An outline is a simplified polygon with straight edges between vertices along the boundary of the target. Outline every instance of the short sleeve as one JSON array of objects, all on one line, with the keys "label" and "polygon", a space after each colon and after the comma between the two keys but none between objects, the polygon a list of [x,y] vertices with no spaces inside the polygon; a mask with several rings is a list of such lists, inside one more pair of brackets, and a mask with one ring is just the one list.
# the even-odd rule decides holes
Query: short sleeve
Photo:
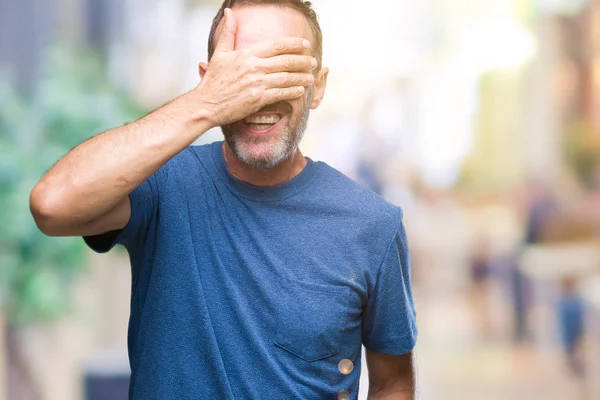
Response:
[{"label": "short sleeve", "polygon": [[129,196],[131,207],[131,215],[127,224],[122,230],[114,231],[99,235],[89,236],[84,236],[83,238],[86,244],[94,251],[98,253],[106,253],[112,249],[115,245],[120,244],[130,250],[142,242],[144,235],[147,230],[153,215],[155,214],[158,200],[157,183],[157,176],[155,173],[134,190]]},{"label": "short sleeve", "polygon": [[362,327],[363,344],[371,351],[387,354],[405,354],[411,352],[416,343],[417,333],[416,314],[413,300],[411,284],[411,267],[410,258],[404,226],[401,224],[387,250],[380,267],[375,285],[369,297],[366,308],[363,314]]}]

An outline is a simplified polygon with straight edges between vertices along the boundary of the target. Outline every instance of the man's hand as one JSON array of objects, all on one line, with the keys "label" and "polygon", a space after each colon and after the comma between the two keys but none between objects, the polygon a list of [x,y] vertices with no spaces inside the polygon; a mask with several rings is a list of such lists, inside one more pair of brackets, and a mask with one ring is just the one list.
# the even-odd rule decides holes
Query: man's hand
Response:
[{"label": "man's hand", "polygon": [[284,38],[274,41],[258,43],[250,48],[239,51],[234,51],[237,24],[231,9],[225,9],[225,24],[220,35],[212,58],[205,75],[196,90],[200,93],[201,106],[214,126],[220,126],[238,121],[256,112],[264,106],[281,101],[294,99],[303,96],[305,88],[315,83],[312,71],[317,65],[316,58],[303,54],[310,46],[310,42],[302,38]]}]

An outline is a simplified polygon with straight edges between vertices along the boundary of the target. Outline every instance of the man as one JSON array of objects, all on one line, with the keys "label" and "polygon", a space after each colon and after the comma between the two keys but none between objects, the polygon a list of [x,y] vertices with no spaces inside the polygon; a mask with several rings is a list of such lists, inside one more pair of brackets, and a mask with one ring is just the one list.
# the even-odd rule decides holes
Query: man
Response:
[{"label": "man", "polygon": [[[299,0],[227,0],[216,16],[209,40],[209,64],[200,64],[201,83],[193,90],[138,121],[103,133],[72,150],[46,174],[31,193],[31,209],[39,228],[49,236],[81,235],[93,250],[104,253],[118,243],[127,247],[132,266],[132,290],[128,345],[131,368],[130,399],[340,399],[357,397],[361,360],[361,342],[366,346],[371,399],[413,399],[415,386],[411,352],[416,342],[416,325],[410,282],[410,264],[401,211],[325,164],[305,158],[298,148],[311,109],[318,107],[324,95],[328,71],[321,66],[322,33],[310,3]],[[203,146],[190,145],[213,126],[222,126],[226,141]]]}]

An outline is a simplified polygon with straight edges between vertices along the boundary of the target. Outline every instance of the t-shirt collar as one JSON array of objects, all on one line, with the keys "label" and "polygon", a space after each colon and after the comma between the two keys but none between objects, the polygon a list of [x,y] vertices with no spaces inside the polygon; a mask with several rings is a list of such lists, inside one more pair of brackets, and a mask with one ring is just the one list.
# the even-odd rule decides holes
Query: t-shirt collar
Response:
[{"label": "t-shirt collar", "polygon": [[317,169],[317,163],[308,157],[306,157],[307,163],[301,172],[293,178],[285,182],[271,186],[257,186],[243,181],[233,176],[230,172],[225,159],[222,148],[223,141],[212,143],[212,153],[216,168],[223,177],[233,191],[246,198],[257,201],[278,201],[292,196],[301,191],[306,185],[310,183]]}]

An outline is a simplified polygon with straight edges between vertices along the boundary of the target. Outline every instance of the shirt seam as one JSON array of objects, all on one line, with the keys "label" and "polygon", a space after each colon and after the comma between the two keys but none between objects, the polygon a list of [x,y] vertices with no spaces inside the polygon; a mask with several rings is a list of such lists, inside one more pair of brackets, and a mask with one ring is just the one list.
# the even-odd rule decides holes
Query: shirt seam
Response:
[{"label": "shirt seam", "polygon": [[403,216],[402,210],[398,208],[399,212],[399,217],[397,222],[397,226],[393,233],[390,241],[387,247],[379,264],[377,271],[377,276],[374,284],[368,296],[368,300],[370,300],[374,293],[375,289],[378,285],[381,274],[382,267],[395,241],[396,237],[400,231],[402,222],[402,214]]}]

